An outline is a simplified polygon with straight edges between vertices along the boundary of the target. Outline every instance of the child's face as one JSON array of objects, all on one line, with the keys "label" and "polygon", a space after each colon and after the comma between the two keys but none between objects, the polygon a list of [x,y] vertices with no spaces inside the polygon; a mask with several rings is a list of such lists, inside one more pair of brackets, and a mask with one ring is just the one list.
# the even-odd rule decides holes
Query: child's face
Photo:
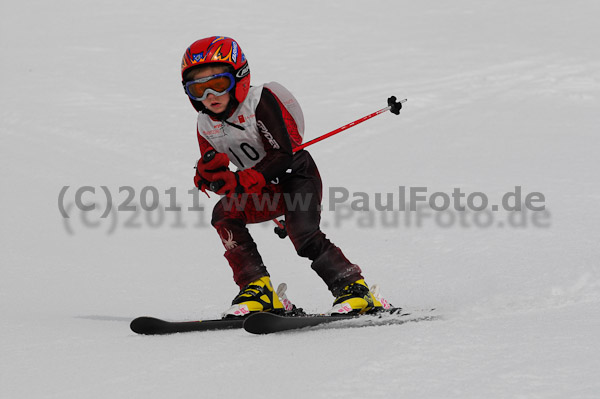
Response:
[{"label": "child's face", "polygon": [[[230,100],[229,92],[219,96],[210,93],[205,100],[202,100],[202,104],[209,110],[217,114],[225,111]],[[199,69],[190,73],[189,80],[195,80],[221,73],[228,71],[223,67],[216,67],[208,66],[208,67]]]}]

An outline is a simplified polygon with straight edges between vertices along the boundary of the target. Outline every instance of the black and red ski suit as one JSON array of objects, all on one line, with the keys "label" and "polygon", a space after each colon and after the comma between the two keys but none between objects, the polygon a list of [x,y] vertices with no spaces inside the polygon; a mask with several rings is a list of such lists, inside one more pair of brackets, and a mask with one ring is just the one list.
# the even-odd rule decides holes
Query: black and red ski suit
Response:
[{"label": "black and red ski suit", "polygon": [[[269,221],[277,217],[284,216],[288,234],[298,254],[311,260],[311,267],[323,280],[335,297],[346,286],[362,278],[361,269],[346,258],[340,249],[330,241],[320,229],[320,208],[322,197],[322,181],[317,167],[311,155],[304,149],[294,153],[290,136],[297,134],[297,128],[294,120],[285,107],[272,92],[264,87],[255,110],[256,123],[262,127],[243,134],[252,134],[261,136],[265,154],[252,168],[261,173],[267,183],[260,194],[249,194],[244,202],[235,202],[231,196],[223,197],[214,207],[211,224],[216,228],[226,249],[225,256],[232,268],[234,280],[240,288],[264,276],[269,275],[255,243],[246,226],[251,223],[259,223]],[[211,143],[198,132],[200,148],[202,154],[211,149]],[[235,121],[223,121],[223,125],[235,130]],[[208,114],[198,116],[209,118]]]}]

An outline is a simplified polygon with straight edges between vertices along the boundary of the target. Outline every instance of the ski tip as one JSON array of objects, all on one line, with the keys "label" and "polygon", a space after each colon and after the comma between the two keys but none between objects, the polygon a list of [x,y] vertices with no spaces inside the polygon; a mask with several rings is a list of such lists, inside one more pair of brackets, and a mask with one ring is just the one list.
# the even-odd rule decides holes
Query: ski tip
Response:
[{"label": "ski tip", "polygon": [[150,335],[155,334],[161,333],[164,327],[165,323],[163,320],[151,317],[142,316],[144,317],[139,317],[131,321],[130,325],[130,329],[134,332],[138,334]]},{"label": "ski tip", "polygon": [[243,324],[243,328],[248,332],[254,334],[268,334],[273,332],[272,328],[272,323],[277,321],[277,320],[282,317],[272,313],[266,312],[257,312],[259,313],[252,314],[245,320]]}]

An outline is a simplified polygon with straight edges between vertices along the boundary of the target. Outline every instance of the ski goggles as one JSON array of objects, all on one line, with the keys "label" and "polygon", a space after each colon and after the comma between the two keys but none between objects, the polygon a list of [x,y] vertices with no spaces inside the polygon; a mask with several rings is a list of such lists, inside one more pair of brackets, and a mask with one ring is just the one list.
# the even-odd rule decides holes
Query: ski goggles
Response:
[{"label": "ski goggles", "polygon": [[186,82],[184,86],[187,94],[191,99],[198,101],[202,101],[206,99],[210,93],[219,96],[229,92],[235,86],[235,78],[230,72],[222,73],[213,75],[193,81]]}]

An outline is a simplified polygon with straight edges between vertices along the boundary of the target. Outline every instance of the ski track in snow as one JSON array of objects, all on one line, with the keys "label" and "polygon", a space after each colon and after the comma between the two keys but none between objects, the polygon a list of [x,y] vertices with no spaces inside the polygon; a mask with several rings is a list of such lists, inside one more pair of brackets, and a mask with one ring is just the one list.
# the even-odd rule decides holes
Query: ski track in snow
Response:
[{"label": "ski track in snow", "polygon": [[[597,374],[600,369],[600,293],[598,189],[600,102],[600,52],[597,45],[599,4],[590,0],[569,2],[467,1],[421,3],[388,0],[374,3],[351,1],[281,3],[272,0],[250,4],[227,1],[212,4],[173,2],[38,0],[24,3],[9,0],[0,6],[0,50],[2,54],[0,114],[3,219],[0,288],[0,398],[236,397],[515,398],[596,398],[600,389]],[[164,206],[170,205],[164,191],[175,186],[181,207],[191,206],[192,167],[198,156],[194,114],[180,86],[179,65],[184,49],[195,39],[221,33],[238,39],[249,60],[254,84],[277,80],[291,90],[304,108],[308,140],[383,107],[389,94],[408,99],[400,117],[385,114],[311,147],[325,183],[323,229],[394,305],[415,309],[436,308],[442,319],[391,326],[314,330],[255,337],[240,330],[153,337],[136,336],[127,326],[135,316],[148,315],[175,320],[217,317],[236,293],[219,239],[208,224],[214,198],[200,198],[206,212],[182,211],[181,215],[113,212],[105,220],[99,217],[107,205],[100,186],[107,186],[117,204],[125,198],[119,187],[132,186],[139,208],[142,187],[156,186]],[[353,192],[398,194],[398,187],[426,187],[431,192],[485,192],[493,203],[516,186],[546,196],[546,227],[534,227],[530,213],[511,228],[507,214],[497,212],[488,228],[477,227],[469,213],[466,227],[455,213],[426,216],[420,223],[386,212],[333,212],[327,209],[337,186]],[[333,300],[306,260],[297,257],[290,242],[276,239],[269,225],[250,227],[275,283],[287,281],[289,298],[311,313],[325,310]],[[97,188],[84,198],[99,207],[85,219],[73,205],[73,192],[84,185]],[[58,195],[64,186],[71,187],[66,202],[72,218],[64,220],[58,211]]]}]

